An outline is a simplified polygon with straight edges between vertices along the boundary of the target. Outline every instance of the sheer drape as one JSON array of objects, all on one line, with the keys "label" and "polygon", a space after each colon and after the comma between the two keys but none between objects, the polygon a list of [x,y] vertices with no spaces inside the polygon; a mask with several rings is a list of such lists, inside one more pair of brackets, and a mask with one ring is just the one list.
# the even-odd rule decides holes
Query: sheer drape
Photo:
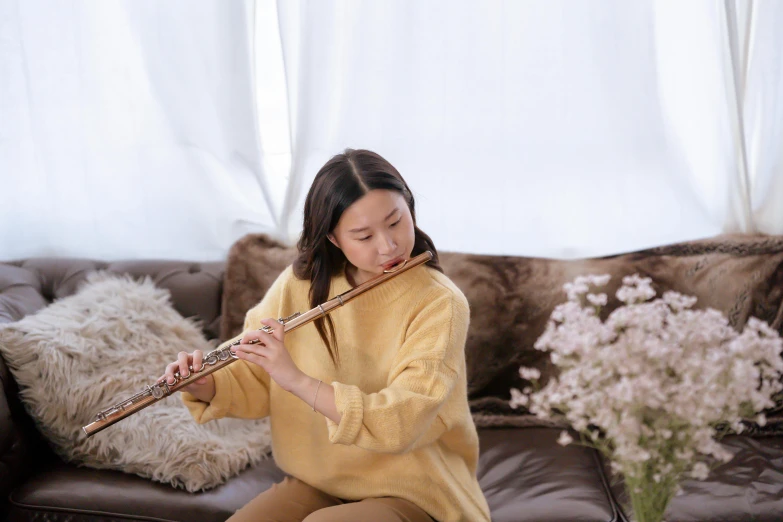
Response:
[{"label": "sheer drape", "polygon": [[783,3],[775,0],[753,0],[745,3],[738,0],[736,4],[749,11],[748,16],[745,61],[739,64],[744,71],[744,85],[742,101],[743,126],[748,147],[747,156],[750,184],[750,197],[754,227],[761,233],[783,234],[783,31]]},{"label": "sheer drape", "polygon": [[258,138],[251,65],[251,12],[245,2],[204,1],[102,0],[67,2],[28,0],[1,0],[0,5],[0,259],[51,255],[105,258],[145,258],[222,259],[233,240],[250,230],[276,232],[275,210],[265,188]]},{"label": "sheer drape", "polygon": [[783,233],[783,31],[783,3],[772,0],[623,1],[319,0],[168,1],[86,0],[66,3],[38,0],[0,0],[0,259],[57,256],[222,259],[231,243],[246,232],[266,232],[293,242],[299,233],[303,198],[317,169],[332,155],[347,147],[376,149],[400,169],[417,196],[419,223],[443,250],[566,257],[602,255],[733,231]]},{"label": "sheer drape", "polygon": [[[344,147],[367,147],[382,153],[400,169],[418,196],[420,224],[444,250],[567,257],[608,254],[733,231],[753,231],[753,218],[769,222],[761,230],[781,232],[774,220],[783,205],[783,194],[774,185],[779,176],[779,156],[759,152],[759,145],[774,141],[779,111],[764,112],[780,91],[765,73],[775,60],[750,48],[751,65],[743,103],[734,84],[730,39],[738,29],[724,3],[697,1],[683,3],[606,1],[487,2],[348,1],[294,2],[278,1],[291,119],[292,176],[280,221],[291,239],[299,232],[303,196],[320,164]],[[771,30],[756,26],[750,42],[764,41],[769,56],[781,51]],[[761,95],[755,122],[742,121],[742,113]],[[751,205],[750,193],[766,193],[766,205]],[[764,60],[754,81],[753,59]],[[768,2],[765,16],[778,9]]]}]

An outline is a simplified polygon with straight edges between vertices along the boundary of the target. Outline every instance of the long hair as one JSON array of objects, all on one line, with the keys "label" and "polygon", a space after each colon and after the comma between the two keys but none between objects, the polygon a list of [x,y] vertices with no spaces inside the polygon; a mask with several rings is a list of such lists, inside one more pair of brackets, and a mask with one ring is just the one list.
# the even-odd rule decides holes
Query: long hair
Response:
[{"label": "long hair", "polygon": [[[434,254],[428,265],[442,272],[437,251],[430,237],[416,226],[415,201],[409,187],[395,167],[379,155],[367,150],[346,149],[342,154],[335,155],[318,172],[305,199],[303,229],[297,245],[298,255],[293,264],[294,274],[300,279],[308,279],[310,283],[309,297],[311,308],[327,301],[332,277],[344,270],[347,260],[342,251],[329,241],[328,236],[335,228],[345,210],[356,201],[372,190],[379,189],[397,192],[405,198],[413,220],[415,237],[412,257],[428,250]],[[332,360],[337,366],[339,357],[333,321],[328,315],[313,321],[327,349]]]}]

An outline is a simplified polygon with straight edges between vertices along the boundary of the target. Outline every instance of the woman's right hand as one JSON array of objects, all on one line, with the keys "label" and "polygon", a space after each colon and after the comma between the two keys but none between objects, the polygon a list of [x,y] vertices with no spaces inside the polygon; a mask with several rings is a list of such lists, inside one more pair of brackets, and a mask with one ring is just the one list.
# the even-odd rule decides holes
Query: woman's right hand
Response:
[{"label": "woman's right hand", "polygon": [[[176,380],[174,373],[178,372],[183,379],[189,377],[191,367],[195,373],[202,369],[202,364],[204,353],[200,350],[195,350],[191,355],[183,351],[179,352],[177,361],[169,364],[166,367],[164,375],[159,378],[157,382],[161,382],[165,381],[171,385],[175,384]],[[215,384],[213,376],[210,374],[196,380],[187,386],[178,390],[188,392],[198,399],[204,402],[209,402],[214,398],[215,392]]]}]

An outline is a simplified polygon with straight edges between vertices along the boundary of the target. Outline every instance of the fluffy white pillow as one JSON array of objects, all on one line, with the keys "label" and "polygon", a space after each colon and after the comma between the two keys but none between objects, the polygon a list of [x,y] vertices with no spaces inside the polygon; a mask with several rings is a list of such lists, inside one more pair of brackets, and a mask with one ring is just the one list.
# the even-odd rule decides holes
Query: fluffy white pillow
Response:
[{"label": "fluffy white pillow", "polygon": [[0,350],[20,387],[20,396],[26,408],[54,449],[64,460],[89,467],[122,470],[193,491],[215,487],[245,468],[265,458],[270,448],[269,422],[225,419],[199,426],[194,422],[177,393],[130,416],[87,439],[81,428],[93,420],[96,413],[126,399],[155,382],[179,351],[209,350],[213,347],[205,340],[197,324],[182,317],[172,308],[168,291],[156,288],[148,278],[141,282],[104,273],[90,274],[80,291],[14,323],[0,325]]}]

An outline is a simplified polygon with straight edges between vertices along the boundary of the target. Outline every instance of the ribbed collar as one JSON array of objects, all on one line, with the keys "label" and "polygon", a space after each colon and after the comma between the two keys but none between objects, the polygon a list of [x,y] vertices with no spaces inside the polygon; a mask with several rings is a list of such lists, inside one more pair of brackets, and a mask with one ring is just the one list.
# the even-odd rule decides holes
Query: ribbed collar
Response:
[{"label": "ribbed collar", "polygon": [[[350,302],[349,306],[364,310],[371,310],[386,307],[410,291],[416,286],[424,284],[430,276],[427,272],[429,268],[424,265],[420,265],[390,279],[358,296]],[[353,288],[348,281],[344,271],[333,277],[330,292],[330,298],[348,291]]]}]

